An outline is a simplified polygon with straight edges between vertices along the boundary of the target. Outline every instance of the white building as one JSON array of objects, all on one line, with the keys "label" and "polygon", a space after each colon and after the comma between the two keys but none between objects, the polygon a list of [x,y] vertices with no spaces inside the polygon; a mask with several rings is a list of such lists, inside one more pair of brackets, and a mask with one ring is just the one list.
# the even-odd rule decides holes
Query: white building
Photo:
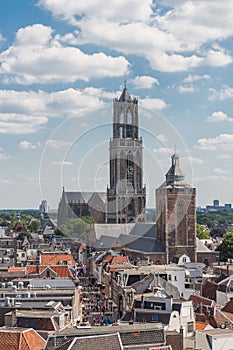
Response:
[{"label": "white building", "polygon": [[233,330],[229,329],[210,329],[212,330],[197,331],[196,334],[196,344],[195,349],[206,350],[232,350],[233,348]]}]

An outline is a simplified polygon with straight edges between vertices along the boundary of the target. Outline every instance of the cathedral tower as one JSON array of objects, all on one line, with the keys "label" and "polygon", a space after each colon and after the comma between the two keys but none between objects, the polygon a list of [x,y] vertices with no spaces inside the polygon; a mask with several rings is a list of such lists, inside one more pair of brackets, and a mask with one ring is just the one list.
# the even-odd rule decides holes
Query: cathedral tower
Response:
[{"label": "cathedral tower", "polygon": [[172,164],[166,175],[166,180],[156,191],[156,238],[163,243],[166,250],[166,263],[174,262],[183,255],[188,256],[192,262],[196,262],[196,189],[187,184],[184,179],[184,176],[179,166],[179,158],[175,152],[172,156]]},{"label": "cathedral tower", "polygon": [[142,140],[139,136],[138,127],[138,100],[130,96],[126,86],[125,86],[119,99],[114,99],[113,112],[113,137],[110,141],[109,155],[110,157],[110,186],[107,190],[107,223],[145,222],[145,207],[146,191],[142,184],[143,180],[142,159]]}]

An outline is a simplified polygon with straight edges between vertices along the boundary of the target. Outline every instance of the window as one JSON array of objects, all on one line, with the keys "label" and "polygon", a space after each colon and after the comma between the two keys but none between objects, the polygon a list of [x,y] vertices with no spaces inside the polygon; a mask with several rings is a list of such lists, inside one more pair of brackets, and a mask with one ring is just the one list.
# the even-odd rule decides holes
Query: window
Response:
[{"label": "window", "polygon": [[127,110],[127,124],[132,124],[133,122],[133,117],[130,111],[131,110]]},{"label": "window", "polygon": [[119,117],[119,122],[120,124],[124,124],[124,114],[122,110],[121,113]]}]

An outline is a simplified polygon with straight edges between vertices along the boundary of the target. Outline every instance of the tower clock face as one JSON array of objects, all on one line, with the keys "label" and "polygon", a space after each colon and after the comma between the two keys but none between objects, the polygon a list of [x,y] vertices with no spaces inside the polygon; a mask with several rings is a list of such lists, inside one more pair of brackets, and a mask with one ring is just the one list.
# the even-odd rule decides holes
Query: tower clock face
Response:
[{"label": "tower clock face", "polygon": [[127,170],[128,170],[128,173],[132,173],[134,169],[133,166],[129,166]]}]

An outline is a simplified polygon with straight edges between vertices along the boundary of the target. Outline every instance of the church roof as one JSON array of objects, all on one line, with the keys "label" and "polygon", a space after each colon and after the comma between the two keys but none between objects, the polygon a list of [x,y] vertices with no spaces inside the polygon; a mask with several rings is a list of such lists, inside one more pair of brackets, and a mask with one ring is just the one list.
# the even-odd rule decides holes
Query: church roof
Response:
[{"label": "church roof", "polygon": [[64,194],[68,203],[86,203],[91,204],[99,202],[105,202],[106,194],[105,192],[96,192],[70,191],[69,192],[63,191]]},{"label": "church roof", "polygon": [[164,253],[164,247],[161,242],[156,239],[155,230],[156,229],[155,224],[139,223],[129,223],[127,224],[95,224],[94,227],[96,240],[95,245],[94,243],[95,248],[99,248],[106,249],[112,247],[125,247],[127,250],[140,252],[143,253]]},{"label": "church roof", "polygon": [[156,226],[154,223],[135,223],[135,224],[130,232],[130,235],[144,236],[145,237],[151,238],[155,238],[155,234]]},{"label": "church roof", "polygon": [[94,224],[94,228],[95,234],[96,239],[98,239],[102,236],[115,237],[115,238],[120,236],[120,234],[129,234],[133,227],[134,227],[135,223],[127,223],[125,224]]}]

